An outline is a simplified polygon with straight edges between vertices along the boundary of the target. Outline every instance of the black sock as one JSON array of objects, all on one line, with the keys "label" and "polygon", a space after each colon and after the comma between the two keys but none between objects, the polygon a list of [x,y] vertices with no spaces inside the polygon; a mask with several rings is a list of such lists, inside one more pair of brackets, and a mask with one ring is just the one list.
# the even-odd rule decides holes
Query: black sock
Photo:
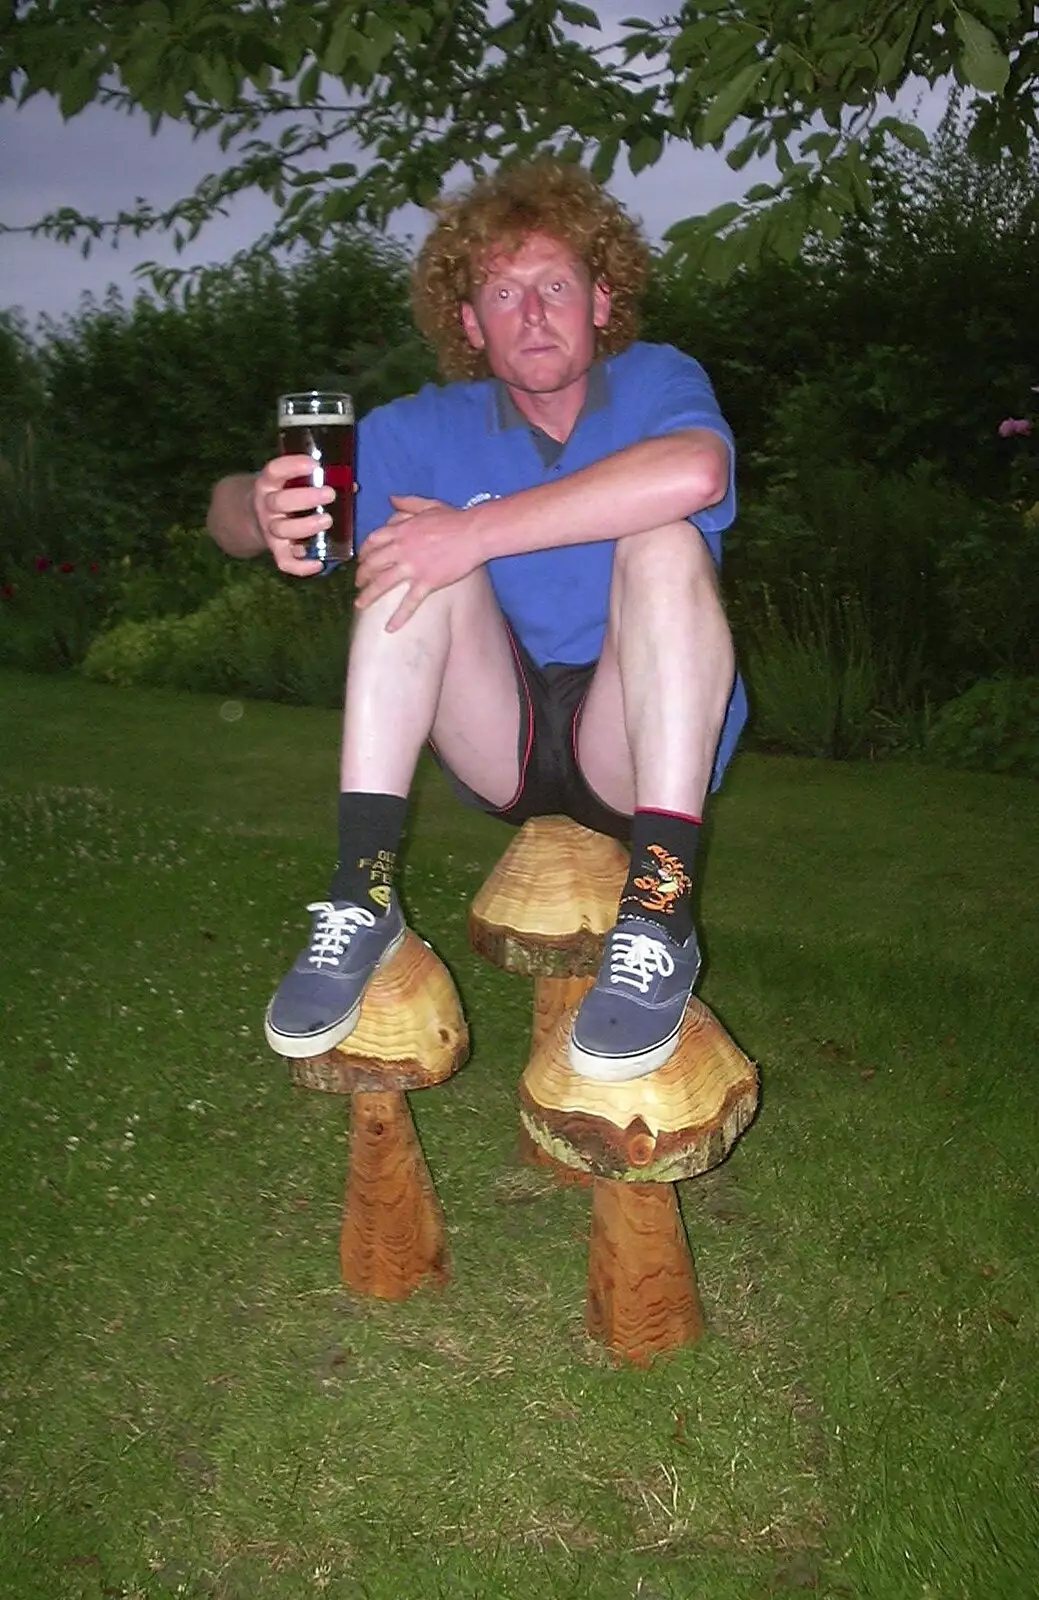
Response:
[{"label": "black sock", "polygon": [[332,880],[330,899],[358,904],[378,914],[385,914],[389,907],[396,857],[405,822],[407,799],[394,795],[347,792],[339,795],[339,862]]},{"label": "black sock", "polygon": [[655,922],[677,943],[684,944],[693,930],[692,907],[692,870],[700,833],[701,819],[668,811],[639,808],[633,818],[631,866],[619,904],[620,917],[634,917]]}]

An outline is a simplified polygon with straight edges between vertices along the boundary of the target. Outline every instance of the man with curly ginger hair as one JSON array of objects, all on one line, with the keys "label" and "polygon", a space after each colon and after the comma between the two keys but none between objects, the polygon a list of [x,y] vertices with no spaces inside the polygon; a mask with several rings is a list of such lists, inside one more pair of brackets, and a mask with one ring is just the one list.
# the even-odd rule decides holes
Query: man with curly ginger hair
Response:
[{"label": "man with curly ginger hair", "polygon": [[[533,815],[559,814],[632,843],[631,868],[599,975],[574,1020],[569,1054],[576,1072],[608,1081],[642,1077],[670,1058],[701,963],[692,912],[694,863],[705,796],[720,780],[746,714],[716,576],[722,530],[734,520],[733,442],[703,368],[673,347],[636,342],[638,306],[650,259],[635,222],[579,166],[542,161],[504,169],[441,204],[414,273],[414,313],[450,381],[372,411],[358,428],[357,609],[347,676],[341,773],[339,863],[325,901],[315,902],[312,939],[274,996],[265,1019],[269,1043],[286,1056],[306,1056],[333,1047],[355,1027],[366,983],[405,936],[392,875],[416,762],[427,740],[462,800],[517,825]],[[309,472],[309,460],[289,455],[269,462],[258,476],[225,478],[214,490],[208,525],[217,541],[234,556],[269,550],[280,570],[307,577],[321,570],[306,545],[327,523],[328,491],[287,485]]]}]

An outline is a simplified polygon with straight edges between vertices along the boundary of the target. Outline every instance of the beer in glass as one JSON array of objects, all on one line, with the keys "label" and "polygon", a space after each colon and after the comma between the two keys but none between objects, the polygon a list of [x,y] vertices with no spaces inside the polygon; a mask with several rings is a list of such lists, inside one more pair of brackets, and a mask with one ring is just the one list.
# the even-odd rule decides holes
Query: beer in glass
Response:
[{"label": "beer in glass", "polygon": [[309,476],[289,480],[287,487],[329,487],[335,489],[335,500],[322,508],[331,518],[331,526],[315,535],[307,550],[308,557],[320,560],[328,567],[351,558],[354,552],[354,510],[355,440],[354,410],[351,396],[342,392],[314,390],[279,396],[278,425],[281,454],[306,455],[312,457],[313,467]]}]

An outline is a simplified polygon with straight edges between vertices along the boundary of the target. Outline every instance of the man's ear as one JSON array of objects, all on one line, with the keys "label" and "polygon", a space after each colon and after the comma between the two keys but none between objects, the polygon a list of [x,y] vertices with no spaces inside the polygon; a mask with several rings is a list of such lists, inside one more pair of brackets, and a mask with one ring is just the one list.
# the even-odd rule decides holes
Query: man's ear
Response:
[{"label": "man's ear", "polygon": [[462,302],[460,312],[463,329],[470,345],[477,350],[483,350],[485,346],[485,339],[473,306],[468,302]]},{"label": "man's ear", "polygon": [[593,286],[593,325],[597,328],[605,328],[609,322],[612,310],[612,292],[609,285],[603,281],[598,281]]}]

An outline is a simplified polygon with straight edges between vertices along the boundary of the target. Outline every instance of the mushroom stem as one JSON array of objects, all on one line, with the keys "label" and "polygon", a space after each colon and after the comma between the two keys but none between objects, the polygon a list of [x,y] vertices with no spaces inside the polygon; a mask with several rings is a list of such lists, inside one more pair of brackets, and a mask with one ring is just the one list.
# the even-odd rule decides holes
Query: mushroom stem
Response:
[{"label": "mushroom stem", "polygon": [[403,1299],[427,1280],[441,1287],[449,1273],[444,1219],[414,1127],[411,1111],[403,1091],[356,1091],[352,1097],[349,1171],[341,1234],[340,1255],[343,1281],[355,1291],[386,1299]]},{"label": "mushroom stem", "polygon": [[594,983],[594,976],[580,976],[560,977],[536,976],[534,980],[534,992],[531,1045],[531,1056],[554,1030],[562,1017],[577,1006]]},{"label": "mushroom stem", "polygon": [[598,1178],[594,1179],[586,1307],[587,1332],[622,1358],[639,1365],[648,1365],[654,1355],[697,1342],[704,1332],[704,1319],[693,1262],[679,1211],[673,1184],[638,1184]]}]

